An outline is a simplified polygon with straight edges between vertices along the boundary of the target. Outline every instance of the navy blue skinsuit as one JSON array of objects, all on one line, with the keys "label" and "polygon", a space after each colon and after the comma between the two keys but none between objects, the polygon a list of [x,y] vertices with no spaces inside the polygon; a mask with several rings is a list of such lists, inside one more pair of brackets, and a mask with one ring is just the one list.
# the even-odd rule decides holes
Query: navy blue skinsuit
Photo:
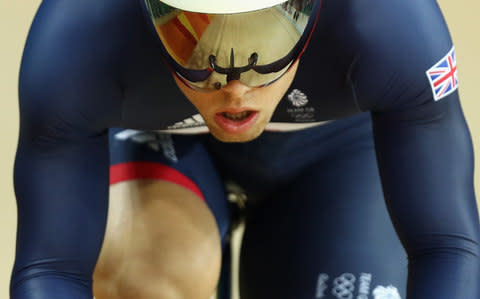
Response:
[{"label": "navy blue skinsuit", "polygon": [[[131,0],[44,0],[32,26],[25,49],[20,78],[20,135],[15,167],[15,186],[19,213],[16,257],[11,286],[11,298],[92,298],[91,277],[102,242],[107,212],[109,165],[108,128],[165,129],[198,113],[175,86],[171,75],[159,56],[158,43],[139,1]],[[367,111],[371,112],[375,147],[385,199],[393,223],[409,258],[407,299],[463,299],[480,298],[480,232],[473,188],[473,155],[471,141],[456,91],[436,102],[425,72],[443,58],[453,46],[448,31],[435,1],[404,0],[325,0],[316,30],[300,64],[297,76],[292,86],[308,94],[310,111],[293,110],[287,97],[279,105],[272,121],[305,123],[337,119]]]}]

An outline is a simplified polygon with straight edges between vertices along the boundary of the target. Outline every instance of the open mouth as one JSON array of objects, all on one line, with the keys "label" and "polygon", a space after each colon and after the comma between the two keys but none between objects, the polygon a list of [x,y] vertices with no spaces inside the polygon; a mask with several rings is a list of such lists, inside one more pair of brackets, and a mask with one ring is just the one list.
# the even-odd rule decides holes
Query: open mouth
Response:
[{"label": "open mouth", "polygon": [[227,132],[236,134],[244,132],[251,128],[256,122],[259,114],[258,111],[250,110],[245,110],[238,112],[225,112],[227,111],[217,113],[215,116],[215,120],[220,127]]},{"label": "open mouth", "polygon": [[254,111],[242,111],[244,112],[237,113],[221,112],[222,116],[232,121],[241,121],[249,117],[253,112]]}]

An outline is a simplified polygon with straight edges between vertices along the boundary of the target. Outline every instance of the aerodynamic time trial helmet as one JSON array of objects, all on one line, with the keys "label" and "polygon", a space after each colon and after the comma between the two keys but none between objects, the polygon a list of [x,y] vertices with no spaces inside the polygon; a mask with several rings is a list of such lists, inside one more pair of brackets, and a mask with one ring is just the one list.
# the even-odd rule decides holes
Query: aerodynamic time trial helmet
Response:
[{"label": "aerodynamic time trial helmet", "polygon": [[276,81],[299,59],[306,47],[317,22],[322,0],[150,0],[142,0],[152,26],[159,38],[163,57],[173,74],[188,86],[197,90],[206,90],[217,89],[232,80],[239,80],[248,86],[261,87]]}]

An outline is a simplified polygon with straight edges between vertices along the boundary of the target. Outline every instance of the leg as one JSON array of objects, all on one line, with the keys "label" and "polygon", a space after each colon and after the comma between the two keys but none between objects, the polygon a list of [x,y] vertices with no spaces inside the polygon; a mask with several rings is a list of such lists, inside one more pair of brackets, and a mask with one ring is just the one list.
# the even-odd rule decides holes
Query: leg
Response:
[{"label": "leg", "polygon": [[[384,203],[372,142],[368,141],[347,145],[335,151],[322,162],[316,164],[285,186],[280,189],[268,200],[262,203],[248,215],[241,256],[240,289],[242,299],[273,298],[282,299],[339,298],[346,299],[385,298],[371,296],[384,290],[392,290],[391,285],[404,297],[406,288],[407,266],[406,255],[397,237],[389,218]],[[392,295],[390,298],[401,299]]]},{"label": "leg", "polygon": [[112,185],[109,215],[105,240],[94,276],[94,291],[97,299],[120,298],[202,298],[207,299],[213,294],[217,283],[221,261],[220,237],[214,217],[206,204],[195,194],[185,188],[167,181],[155,180],[135,180]]},{"label": "leg", "polygon": [[199,138],[173,137],[162,134],[129,130],[120,131],[112,130],[110,138],[111,156],[111,173],[110,206],[106,235],[94,276],[94,291],[97,299],[124,298],[209,298],[213,293],[217,283],[221,261],[221,241],[225,236],[229,223],[229,211],[222,184]]}]

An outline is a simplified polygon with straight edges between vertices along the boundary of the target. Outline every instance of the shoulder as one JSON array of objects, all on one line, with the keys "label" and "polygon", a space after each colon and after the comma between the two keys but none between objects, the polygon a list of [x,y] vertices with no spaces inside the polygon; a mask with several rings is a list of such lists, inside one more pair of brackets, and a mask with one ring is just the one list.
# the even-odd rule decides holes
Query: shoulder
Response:
[{"label": "shoulder", "polygon": [[98,128],[106,126],[105,119],[111,118],[110,114],[119,112],[121,93],[118,83],[118,61],[122,59],[124,48],[125,38],[121,38],[121,30],[125,34],[131,34],[127,31],[129,20],[127,13],[133,12],[120,4],[136,1],[102,1],[44,0],[41,5],[32,24],[23,54],[19,85],[22,120],[35,119],[42,122],[61,117],[71,125],[86,126],[94,125]]},{"label": "shoulder", "polygon": [[[105,63],[118,58],[125,46],[129,35],[135,35],[135,26],[131,26],[140,16],[141,9],[139,1],[112,0],[100,1],[88,0],[84,1],[68,0],[44,0],[37,13],[31,27],[25,49],[24,60],[34,59],[38,62],[42,59],[50,65],[57,65],[61,64],[65,66],[72,65],[76,63],[90,66],[105,67]],[[137,5],[130,4],[135,2]]]},{"label": "shoulder", "polygon": [[360,0],[358,1],[344,1],[345,20],[348,24],[345,43],[352,49],[354,59],[350,68],[349,78],[356,94],[360,107],[365,110],[385,110],[423,103],[432,99],[432,90],[427,71],[437,64],[452,50],[453,46],[448,29],[440,9],[435,0],[418,1],[414,0],[397,1],[393,0]]}]

